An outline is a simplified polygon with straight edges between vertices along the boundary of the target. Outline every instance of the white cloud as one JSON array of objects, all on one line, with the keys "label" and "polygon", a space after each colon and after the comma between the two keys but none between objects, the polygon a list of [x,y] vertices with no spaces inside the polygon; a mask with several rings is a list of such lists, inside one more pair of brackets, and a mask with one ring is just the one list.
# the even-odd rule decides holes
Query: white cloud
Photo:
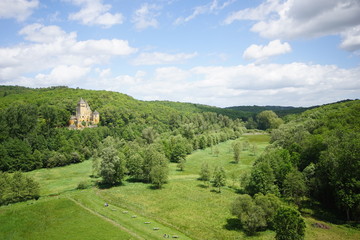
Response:
[{"label": "white cloud", "polygon": [[23,21],[29,17],[32,14],[33,10],[39,6],[39,1],[37,0],[1,0],[0,3],[0,19],[3,18],[14,18],[18,21]]},{"label": "white cloud", "polygon": [[[128,42],[120,39],[107,39],[78,41],[77,36],[75,32],[67,33],[57,26],[45,26],[38,24],[33,24],[25,27],[19,32],[26,39],[32,42],[20,44],[16,46],[5,48],[0,48],[0,83],[10,81],[13,79],[20,79],[23,75],[36,74],[38,78],[45,79],[59,75],[60,71],[56,71],[59,66],[68,66],[68,69],[74,72],[79,72],[86,73],[81,69],[87,69],[97,64],[105,64],[111,57],[128,55],[137,52],[135,48],[130,47]],[[47,75],[42,73],[44,71],[50,71],[51,73]],[[74,76],[81,77],[83,74],[74,74]],[[64,77],[65,83],[69,78]],[[62,67],[60,70],[66,68]]]},{"label": "white cloud", "polygon": [[[329,35],[344,35],[352,29],[360,26],[360,1],[356,0],[288,0],[284,1],[278,0],[269,0],[255,8],[244,9],[230,15],[225,19],[224,23],[229,24],[237,20],[251,20],[256,21],[251,30],[258,33],[263,37],[273,39],[288,39],[311,38]],[[357,44],[353,45],[345,42],[340,45],[346,49],[358,49]]]},{"label": "white cloud", "polygon": [[157,11],[161,8],[155,4],[151,4],[145,3],[140,8],[136,10],[133,16],[132,20],[135,25],[136,29],[141,30],[142,30],[149,27],[154,27],[154,28],[158,27],[158,22],[156,18],[159,14]]},{"label": "white cloud", "polygon": [[359,26],[352,28],[342,34],[343,40],[340,46],[342,46],[340,47],[349,51],[355,51],[360,49],[360,24]]},{"label": "white cloud", "polygon": [[64,31],[58,26],[54,25],[49,26],[45,26],[41,24],[36,23],[34,24],[28,25],[21,29],[19,32],[20,35],[24,35],[24,38],[29,41],[41,43],[50,43],[56,41],[63,41],[67,39],[71,40],[75,38],[76,38],[76,33],[72,33],[68,34]]},{"label": "white cloud", "polygon": [[221,10],[228,6],[236,0],[230,0],[219,4],[218,0],[211,0],[213,1],[208,3],[208,4],[195,7],[195,8],[192,14],[186,17],[180,17],[176,19],[174,23],[175,25],[179,25],[190,21],[200,15],[205,14],[209,14],[216,13]]},{"label": "white cloud", "polygon": [[267,45],[257,45],[253,44],[246,49],[243,54],[243,58],[248,59],[254,59],[260,61],[268,58],[272,56],[284,54],[291,52],[291,48],[290,44],[286,42],[282,43],[281,42],[280,40],[273,40]]},{"label": "white cloud", "polygon": [[266,104],[279,105],[308,106],[327,103],[350,98],[359,98],[360,86],[358,79],[360,72],[360,67],[349,69],[343,69],[333,65],[319,65],[294,62],[289,64],[254,64],[231,66],[226,67],[222,66],[195,67],[190,69],[184,69],[176,67],[157,68],[152,72],[137,74],[135,76],[125,75],[103,81],[97,88],[122,92],[143,100],[166,100],[199,103],[221,106],[247,105],[252,104],[262,105]]},{"label": "white cloud", "polygon": [[37,74],[32,82],[33,85],[38,86],[64,85],[74,84],[74,82],[76,82],[80,79],[87,75],[90,71],[91,69],[88,67],[81,67],[72,65],[72,66],[63,65],[59,65],[52,69],[50,73],[48,74]]},{"label": "white cloud", "polygon": [[141,53],[133,62],[134,65],[149,65],[168,64],[181,63],[197,56],[197,52],[191,53],[186,53],[170,54],[158,52],[154,52],[152,53]]},{"label": "white cloud", "polygon": [[103,0],[67,0],[74,4],[81,7],[80,11],[69,15],[69,19],[79,21],[83,24],[88,25],[100,25],[106,28],[110,27],[116,24],[121,24],[123,21],[123,17],[121,13],[117,13],[113,14],[108,11],[113,7],[109,4],[103,4]]},{"label": "white cloud", "polygon": [[225,24],[230,24],[235,21],[238,20],[253,20],[253,21],[266,19],[269,14],[276,11],[280,10],[280,2],[277,0],[268,0],[266,1],[255,8],[248,8],[235,12],[231,13],[224,21]]}]

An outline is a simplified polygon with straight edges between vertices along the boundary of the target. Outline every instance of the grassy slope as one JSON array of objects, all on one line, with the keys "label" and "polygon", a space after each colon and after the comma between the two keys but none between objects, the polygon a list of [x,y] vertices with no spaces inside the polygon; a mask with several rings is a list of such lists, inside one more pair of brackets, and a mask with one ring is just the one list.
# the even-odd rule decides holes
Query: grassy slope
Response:
[{"label": "grassy slope", "polygon": [[[73,202],[68,199],[62,198],[54,198],[52,199],[40,200],[37,202],[32,202],[22,203],[0,208],[0,239],[4,240],[7,239],[24,239],[28,240],[33,239],[42,239],[46,240],[51,239],[95,239],[136,239],[124,231],[120,231],[117,227],[92,214],[78,206]],[[34,203],[31,205],[27,204]]]},{"label": "grassy slope", "polygon": [[[87,161],[82,163],[61,168],[36,170],[27,174],[34,177],[41,182],[42,190],[42,195],[61,193],[59,196],[42,198],[33,204],[21,203],[8,206],[0,207],[0,222],[6,224],[0,224],[0,239],[56,239],[56,235],[68,234],[69,239],[93,239],[85,234],[95,236],[99,239],[110,239],[113,234],[119,234],[121,239],[131,238],[131,235],[88,211],[85,207],[121,225],[146,239],[161,239],[164,233],[181,236],[179,237],[186,240],[188,236],[193,239],[243,239],[247,237],[235,226],[236,222],[229,212],[229,205],[238,195],[232,187],[231,172],[240,173],[248,172],[255,157],[247,151],[242,152],[240,164],[232,164],[232,155],[230,151],[231,141],[218,145],[220,152],[218,157],[211,155],[211,149],[197,151],[188,157],[185,172],[176,171],[176,164],[171,164],[170,181],[162,190],[152,190],[148,184],[126,182],[124,186],[103,190],[94,188],[80,191],[75,189],[78,183],[84,180],[91,181],[91,162]],[[306,239],[360,239],[360,231],[343,226],[325,223],[332,228],[328,230],[311,227],[312,223],[321,221],[306,217]],[[228,186],[224,187],[221,194],[214,192],[212,187],[206,188],[202,182],[197,180],[200,167],[205,160],[213,167],[220,165],[225,167],[228,177]],[[269,137],[262,135],[251,135],[241,137],[259,145],[258,154],[266,147]],[[273,239],[275,234],[271,231],[262,232],[252,239]],[[103,207],[105,201],[111,205],[107,208]],[[160,231],[154,231],[152,227],[159,227]],[[102,226],[103,231],[96,228],[93,226]],[[70,201],[68,197],[75,200],[78,204]],[[130,212],[124,214],[125,209]],[[135,214],[138,218],[131,218]],[[148,221],[152,224],[143,224]]]}]

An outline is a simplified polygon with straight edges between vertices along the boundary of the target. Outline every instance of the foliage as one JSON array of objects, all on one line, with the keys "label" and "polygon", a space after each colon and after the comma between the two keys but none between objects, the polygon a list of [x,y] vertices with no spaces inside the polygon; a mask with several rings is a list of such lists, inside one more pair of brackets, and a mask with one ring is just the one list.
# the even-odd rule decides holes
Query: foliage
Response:
[{"label": "foliage", "polygon": [[305,228],[306,228],[304,220],[301,218],[300,213],[296,210],[292,208],[288,207],[283,207],[278,210],[274,218],[274,225],[276,233],[276,240],[300,240],[304,239],[305,233]]},{"label": "foliage", "polygon": [[305,196],[307,192],[307,186],[305,182],[305,179],[303,174],[297,170],[293,170],[286,175],[283,186],[283,195],[289,199],[293,201],[299,206],[300,206],[301,201],[300,203],[301,198]]},{"label": "foliage", "polygon": [[264,130],[271,129],[275,129],[279,127],[283,122],[274,112],[270,110],[266,110],[261,112],[256,116],[258,124],[259,129]]},{"label": "foliage", "polygon": [[25,176],[20,172],[16,172],[12,174],[7,173],[3,172],[0,172],[0,205],[5,205],[10,203],[14,203],[28,200],[33,199],[38,199],[40,195],[39,194],[39,184],[29,177]]},{"label": "foliage", "polygon": [[360,151],[359,139],[360,133],[360,100],[348,101],[327,105],[307,111],[272,132],[271,140],[274,145],[282,148],[289,152],[292,166],[304,174],[306,183],[310,197],[320,201],[323,206],[333,209],[337,209],[341,212],[335,213],[340,217],[346,218],[347,220],[356,219],[360,219],[359,212],[355,210],[360,207],[360,181],[359,177]]},{"label": "foliage", "polygon": [[239,141],[235,141],[237,142],[234,142],[233,146],[234,160],[235,163],[239,163],[240,159],[240,155],[242,147],[241,143]]},{"label": "foliage", "polygon": [[256,195],[254,199],[250,196],[246,194],[242,194],[232,203],[231,209],[231,213],[237,217],[240,221],[245,231],[249,235],[254,235],[257,230],[263,229],[268,226],[271,227],[273,226],[274,217],[277,211],[280,207],[280,201],[275,195],[271,194],[264,195],[260,194]]},{"label": "foliage", "polygon": [[99,154],[100,159],[101,157],[100,171],[100,175],[103,179],[103,183],[113,185],[121,182],[125,175],[126,170],[125,163],[125,157],[123,154],[119,154],[117,150],[114,147],[110,146],[109,147],[105,147]]},{"label": "foliage", "polygon": [[213,184],[215,188],[217,186],[219,194],[221,191],[221,187],[226,185],[226,176],[225,171],[223,167],[215,167],[215,169],[213,175]]},{"label": "foliage", "polygon": [[210,181],[211,177],[211,172],[209,166],[207,162],[203,162],[203,163],[201,167],[200,176],[200,180],[204,181],[204,183],[208,183]]}]

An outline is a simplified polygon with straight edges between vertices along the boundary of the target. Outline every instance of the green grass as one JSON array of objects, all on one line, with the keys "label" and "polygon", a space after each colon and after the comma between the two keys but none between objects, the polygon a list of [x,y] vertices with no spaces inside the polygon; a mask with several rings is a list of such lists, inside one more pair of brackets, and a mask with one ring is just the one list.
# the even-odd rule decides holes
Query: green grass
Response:
[{"label": "green grass", "polygon": [[26,173],[28,176],[32,177],[40,184],[41,194],[42,196],[47,195],[54,194],[52,195],[63,193],[63,192],[75,190],[80,182],[84,181],[90,184],[97,180],[90,177],[92,173],[92,160],[88,160],[81,163],[71,165],[62,167],[41,169]]},{"label": "green grass", "polygon": [[[68,199],[62,198],[48,199],[17,204],[0,208],[0,239],[5,240],[22,239],[26,240],[35,239],[53,240],[72,239],[92,239],[96,240],[101,239],[136,239],[128,233],[119,229],[115,226],[92,214],[77,205]],[[27,204],[32,203],[31,206]]]},{"label": "green grass", "polygon": [[[99,190],[95,187],[84,190],[75,189],[80,181],[85,181],[91,184],[98,179],[91,179],[91,161],[59,168],[37,170],[26,174],[34,177],[41,185],[41,196],[40,200],[0,207],[0,239],[113,239],[113,235],[120,239],[134,238],[133,233],[145,239],[162,239],[164,233],[178,236],[182,239],[274,239],[275,233],[271,231],[261,232],[253,237],[248,237],[241,231],[235,218],[230,215],[229,206],[238,195],[239,182],[238,178],[233,181],[230,176],[233,172],[237,176],[250,171],[254,160],[258,157],[268,144],[269,135],[244,135],[240,140],[247,140],[252,144],[257,144],[259,148],[255,157],[250,151],[242,151],[239,164],[234,164],[231,149],[232,141],[219,144],[218,148],[220,152],[219,156],[213,156],[211,148],[196,151],[188,157],[184,171],[178,171],[175,163],[170,165],[169,183],[160,190],[153,190],[149,184],[126,182],[122,186]],[[316,222],[325,223],[319,220],[306,216],[306,240],[339,239],[351,240],[360,239],[360,231],[346,226],[326,223],[331,229],[321,229],[311,226]],[[202,162],[208,162],[211,167],[223,166],[228,177],[227,186],[223,187],[221,193],[217,193],[213,187],[207,187],[198,179]],[[107,208],[103,206],[104,202],[111,204]],[[56,194],[60,196],[49,197]],[[121,225],[123,229],[116,226]],[[152,229],[158,227],[157,231]]]}]

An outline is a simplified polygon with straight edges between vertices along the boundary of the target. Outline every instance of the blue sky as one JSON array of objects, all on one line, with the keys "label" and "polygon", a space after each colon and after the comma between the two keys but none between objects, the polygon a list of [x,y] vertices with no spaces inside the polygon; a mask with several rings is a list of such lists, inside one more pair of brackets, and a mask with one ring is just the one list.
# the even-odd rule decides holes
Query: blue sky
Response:
[{"label": "blue sky", "polygon": [[0,85],[18,85],[32,87],[44,87],[60,85],[89,89],[119,91],[141,100],[166,100],[207,104],[215,106],[258,105],[309,106],[360,97],[360,1],[356,0],[158,0],[149,1],[139,0],[0,0]]}]

